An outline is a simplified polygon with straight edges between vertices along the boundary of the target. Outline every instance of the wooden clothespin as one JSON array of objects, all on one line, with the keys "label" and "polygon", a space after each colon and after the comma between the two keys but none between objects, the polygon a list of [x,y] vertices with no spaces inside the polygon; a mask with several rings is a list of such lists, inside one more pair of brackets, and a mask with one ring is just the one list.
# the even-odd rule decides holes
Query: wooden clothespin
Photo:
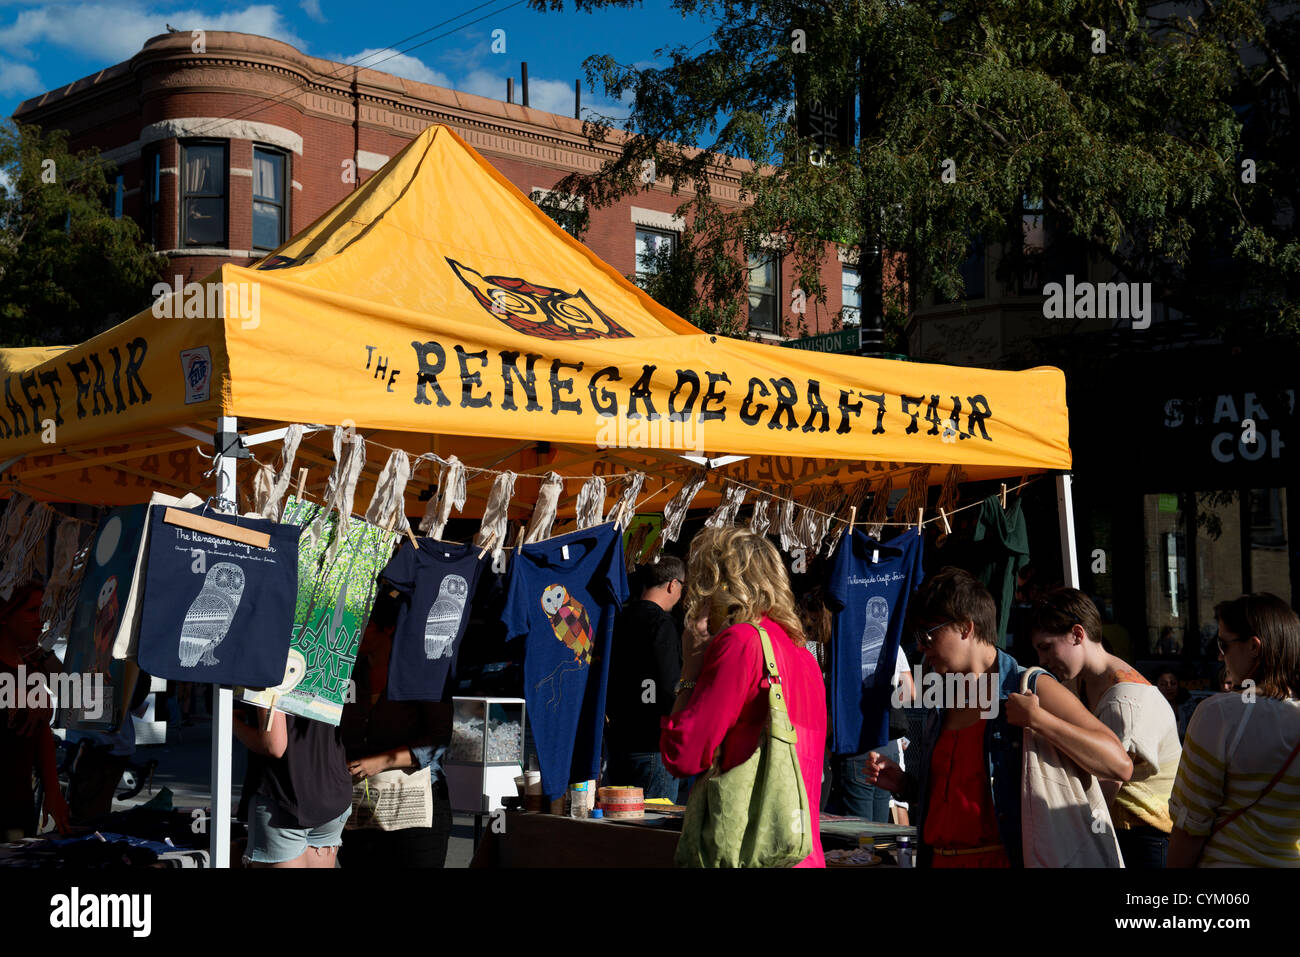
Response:
[{"label": "wooden clothespin", "polygon": [[856,516],[857,506],[850,506],[850,514],[848,526],[848,532],[851,533],[856,520]]},{"label": "wooden clothespin", "polygon": [[273,695],[269,706],[267,710],[267,715],[264,730],[268,732],[272,729],[273,720],[276,706],[279,696]]},{"label": "wooden clothespin", "polygon": [[225,523],[203,515],[197,515],[169,506],[164,513],[164,523],[186,528],[206,534],[264,549],[269,547],[270,537],[268,533],[260,532],[234,524]]},{"label": "wooden clothespin", "polygon": [[940,517],[944,527],[946,534],[951,534],[951,528],[945,510],[940,506]]},{"label": "wooden clothespin", "polygon": [[493,530],[486,539],[478,557],[480,559],[484,558],[488,551],[493,546],[497,539],[497,534],[495,530]]},{"label": "wooden clothespin", "polygon": [[1001,490],[1000,495],[1001,507],[1005,510],[1007,507],[1007,486],[1005,482],[1001,484]]},{"label": "wooden clothespin", "polygon": [[304,467],[299,470],[297,483],[295,492],[295,496],[300,502],[302,500],[308,475],[308,468]]},{"label": "wooden clothespin", "polygon": [[418,551],[419,549],[418,543],[412,532],[409,522],[405,524],[405,531],[414,549]]},{"label": "wooden clothespin", "polygon": [[917,533],[919,537],[923,534],[923,523],[924,507],[918,508],[918,514]]},{"label": "wooden clothespin", "polygon": [[521,524],[516,541],[515,550],[518,551],[523,547],[526,532],[526,528]]}]

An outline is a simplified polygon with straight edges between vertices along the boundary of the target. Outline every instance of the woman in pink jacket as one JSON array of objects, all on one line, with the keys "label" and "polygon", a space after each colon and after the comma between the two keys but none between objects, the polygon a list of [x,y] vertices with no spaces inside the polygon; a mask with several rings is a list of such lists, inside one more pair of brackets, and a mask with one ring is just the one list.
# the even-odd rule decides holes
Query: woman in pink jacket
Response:
[{"label": "woman in pink jacket", "polygon": [[766,539],[741,528],[706,528],[692,541],[687,572],[686,615],[682,670],[673,713],[663,720],[660,748],[665,766],[677,777],[698,775],[710,768],[719,749],[722,772],[741,764],[754,752],[766,727],[770,708],[761,644],[755,622],[762,624],[770,636],[791,720],[797,731],[796,748],[810,806],[813,850],[797,867],[824,867],[818,821],[826,721],[825,689],[815,657],[808,652],[785,568],[775,547]]}]

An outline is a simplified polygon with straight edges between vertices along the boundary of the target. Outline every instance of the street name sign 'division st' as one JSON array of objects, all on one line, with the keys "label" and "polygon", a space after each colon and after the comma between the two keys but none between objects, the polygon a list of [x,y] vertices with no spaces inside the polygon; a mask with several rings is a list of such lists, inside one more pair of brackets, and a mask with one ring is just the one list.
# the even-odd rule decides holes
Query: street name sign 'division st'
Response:
[{"label": "street name sign 'division st'", "polygon": [[845,353],[850,354],[858,352],[861,346],[861,328],[855,327],[834,332],[783,341],[781,345],[785,347],[828,353]]}]

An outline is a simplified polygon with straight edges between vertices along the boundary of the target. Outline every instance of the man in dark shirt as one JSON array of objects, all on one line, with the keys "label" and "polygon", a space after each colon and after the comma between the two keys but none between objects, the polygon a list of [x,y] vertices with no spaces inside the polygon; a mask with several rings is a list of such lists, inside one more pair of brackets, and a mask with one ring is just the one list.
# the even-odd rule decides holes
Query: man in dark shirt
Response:
[{"label": "man in dark shirt", "polygon": [[681,634],[670,612],[681,598],[685,575],[684,563],[676,557],[663,555],[658,562],[643,569],[646,583],[640,599],[629,603],[620,614],[615,627],[606,700],[609,758],[607,783],[614,786],[641,786],[645,797],[677,799],[678,783],[665,769],[659,752],[660,718],[671,714],[682,663]]}]

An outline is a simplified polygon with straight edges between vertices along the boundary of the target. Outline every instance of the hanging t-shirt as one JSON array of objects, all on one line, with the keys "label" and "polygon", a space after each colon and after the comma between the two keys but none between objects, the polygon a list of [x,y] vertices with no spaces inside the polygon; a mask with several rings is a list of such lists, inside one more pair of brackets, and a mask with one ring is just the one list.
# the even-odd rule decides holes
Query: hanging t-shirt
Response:
[{"label": "hanging t-shirt", "polygon": [[526,637],[524,673],[529,726],[535,738],[545,795],[553,799],[562,795],[572,781],[597,778],[599,770],[611,641],[616,615],[629,593],[621,538],[612,522],[522,547],[512,562],[504,620],[509,638]]},{"label": "hanging t-shirt", "polygon": [[859,754],[888,742],[888,723],[895,668],[909,595],[922,581],[923,537],[907,531],[888,542],[879,542],[856,530],[851,537],[843,536],[834,556],[826,604],[834,614],[831,688],[833,736],[832,751],[841,754]]},{"label": "hanging t-shirt", "polygon": [[279,685],[285,678],[297,591],[299,527],[265,520],[225,515],[202,509],[185,510],[229,525],[270,534],[269,547],[261,548],[164,522],[166,508],[156,508],[150,515],[149,549],[138,648],[139,666],[149,673],[166,679],[261,688]]},{"label": "hanging t-shirt", "polygon": [[482,549],[469,544],[449,544],[421,537],[418,550],[406,540],[380,574],[382,578],[411,598],[399,611],[389,664],[387,694],[391,701],[441,701],[449,678],[454,678],[456,660],[469,617],[473,593],[487,560],[478,557]]},{"label": "hanging t-shirt", "polygon": [[997,606],[998,618],[997,646],[1003,649],[1017,582],[1017,575],[1030,561],[1028,536],[1021,501],[1018,497],[1004,510],[999,495],[990,495],[982,504],[974,534],[974,546],[973,573],[990,591]]}]

